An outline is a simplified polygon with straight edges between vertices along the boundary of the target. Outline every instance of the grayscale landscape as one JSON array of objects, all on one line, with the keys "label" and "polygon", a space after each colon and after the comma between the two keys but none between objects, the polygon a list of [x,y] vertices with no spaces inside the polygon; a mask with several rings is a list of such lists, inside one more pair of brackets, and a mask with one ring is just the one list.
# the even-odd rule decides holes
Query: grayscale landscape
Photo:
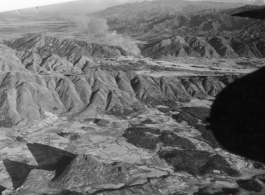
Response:
[{"label": "grayscale landscape", "polygon": [[248,195],[265,195],[265,165],[228,152],[216,140],[208,125],[207,119],[216,96],[231,83],[245,75],[251,73],[264,66],[265,58],[265,23],[261,20],[233,17],[232,14],[262,6],[257,3],[238,1],[207,1],[158,0],[122,3],[92,12],[82,8],[82,13],[57,11],[58,13],[39,8],[39,12],[28,11],[0,13],[0,171],[0,190],[2,194],[27,195],[39,194],[64,195],[90,194],[95,195]]}]

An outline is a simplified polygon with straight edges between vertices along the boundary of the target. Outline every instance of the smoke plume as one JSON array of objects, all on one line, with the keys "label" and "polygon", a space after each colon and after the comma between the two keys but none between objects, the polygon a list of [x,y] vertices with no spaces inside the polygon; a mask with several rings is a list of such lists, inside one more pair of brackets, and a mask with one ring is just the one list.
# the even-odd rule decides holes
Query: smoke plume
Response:
[{"label": "smoke plume", "polygon": [[100,18],[93,18],[85,16],[79,16],[77,17],[71,18],[70,20],[74,22],[79,28],[81,30],[89,36],[93,36],[95,38],[94,40],[98,39],[102,42],[109,45],[119,46],[123,48],[125,50],[135,55],[139,55],[140,51],[136,43],[128,36],[117,34],[116,31],[110,31],[109,26],[106,19]]},{"label": "smoke plume", "polygon": [[100,18],[90,18],[83,16],[84,17],[79,16],[77,21],[75,18],[74,22],[85,32],[91,35],[94,35],[108,33],[109,31],[109,27],[107,23],[107,20]]}]

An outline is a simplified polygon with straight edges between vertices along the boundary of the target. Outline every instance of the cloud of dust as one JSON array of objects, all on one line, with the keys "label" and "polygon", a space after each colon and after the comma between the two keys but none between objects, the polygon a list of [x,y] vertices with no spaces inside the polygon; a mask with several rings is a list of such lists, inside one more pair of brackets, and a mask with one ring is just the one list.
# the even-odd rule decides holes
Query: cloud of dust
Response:
[{"label": "cloud of dust", "polygon": [[90,36],[92,36],[96,39],[100,39],[100,41],[106,44],[115,46],[119,46],[123,48],[125,50],[135,55],[139,55],[140,51],[136,43],[128,36],[117,34],[116,31],[110,31],[109,26],[106,19],[100,18],[94,18],[83,15],[84,16],[80,16],[68,18],[68,20],[70,20],[76,24],[78,28],[82,30],[85,33]]},{"label": "cloud of dust", "polygon": [[106,34],[105,33],[105,38],[107,41],[109,43],[113,45],[118,45],[120,46],[127,51],[135,55],[139,55],[140,54],[140,50],[135,42],[128,36],[117,34],[116,31],[113,31]]},{"label": "cloud of dust", "polygon": [[109,27],[107,23],[107,20],[100,18],[91,18],[84,16],[80,16],[80,17],[72,19],[72,21],[76,23],[78,27],[79,27],[85,32],[91,35],[91,34],[93,35],[100,34],[104,33],[104,34],[109,32]]}]

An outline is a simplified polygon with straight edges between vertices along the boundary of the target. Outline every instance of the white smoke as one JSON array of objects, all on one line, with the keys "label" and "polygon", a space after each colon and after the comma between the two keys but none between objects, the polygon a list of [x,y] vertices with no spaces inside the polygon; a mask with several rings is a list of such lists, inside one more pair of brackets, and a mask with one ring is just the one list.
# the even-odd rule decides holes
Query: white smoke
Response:
[{"label": "white smoke", "polygon": [[85,32],[91,35],[94,35],[108,33],[109,29],[109,27],[107,23],[107,20],[100,18],[89,18],[85,16],[81,16],[79,17],[74,19],[73,21]]},{"label": "white smoke", "polygon": [[118,45],[122,47],[122,48],[135,55],[139,55],[140,53],[140,51],[137,45],[130,37],[123,35],[117,34],[116,31],[113,31],[106,34],[105,33],[105,37],[107,41],[107,42],[113,45]]},{"label": "white smoke", "polygon": [[136,43],[128,36],[117,34],[116,31],[110,31],[109,29],[109,25],[107,24],[107,20],[102,18],[93,18],[85,16],[79,16],[77,17],[67,18],[69,19],[75,23],[79,28],[81,30],[89,36],[92,36],[96,39],[94,40],[98,39],[102,42],[109,45],[118,46],[122,47],[125,50],[135,55],[139,55],[140,51]]}]

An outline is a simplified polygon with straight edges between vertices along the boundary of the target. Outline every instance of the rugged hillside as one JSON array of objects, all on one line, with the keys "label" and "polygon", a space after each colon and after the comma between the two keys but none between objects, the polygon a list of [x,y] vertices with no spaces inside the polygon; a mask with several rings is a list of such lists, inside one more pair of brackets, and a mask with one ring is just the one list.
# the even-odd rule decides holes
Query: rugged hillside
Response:
[{"label": "rugged hillside", "polygon": [[142,47],[142,55],[150,57],[156,59],[158,59],[169,56],[184,57],[190,56],[191,57],[201,57],[201,54],[199,53],[190,46],[185,40],[185,39],[179,36],[176,37],[167,39],[154,43],[148,44]]},{"label": "rugged hillside", "polygon": [[142,55],[156,59],[160,59],[174,57],[195,57],[218,58],[236,58],[240,57],[255,58],[262,58],[265,56],[264,49],[264,39],[258,39],[245,41],[241,39],[232,37],[233,38],[225,38],[221,36],[210,37],[208,38],[190,36],[186,36],[185,39],[179,36],[169,38],[161,41],[144,45],[141,47],[142,51]]},{"label": "rugged hillside", "polygon": [[[262,64],[263,59],[249,59],[265,57],[265,42],[262,38],[263,24],[258,21],[230,18],[231,12],[251,8],[247,7],[236,8],[239,4],[211,2],[194,2],[171,0],[157,0],[121,5],[96,13],[97,16],[105,17],[113,30],[131,35],[145,41],[145,45],[140,45],[143,56],[132,55],[121,47],[92,43],[75,39],[66,39],[57,37],[73,37],[68,35],[80,30],[74,37],[86,36],[88,31],[82,32],[78,27],[63,27],[67,23],[60,24],[56,21],[45,25],[41,22],[41,28],[34,25],[32,32],[38,32],[36,28],[60,32],[49,32],[54,36],[47,36],[40,34],[29,34],[17,39],[6,40],[0,43],[0,192],[5,195],[41,194],[60,195],[78,194],[97,195],[167,195],[252,194],[265,194],[265,165],[230,153],[216,139],[209,125],[213,120],[208,116],[212,114],[211,106],[216,96],[229,85]],[[147,58],[145,56],[157,59],[183,57],[172,62]],[[228,138],[232,140],[232,145],[237,141],[228,134]],[[236,59],[217,59],[219,58],[238,58]],[[17,29],[22,29],[22,23]]]},{"label": "rugged hillside", "polygon": [[112,30],[117,30],[117,32],[131,35],[139,39],[147,41],[153,41],[165,37],[177,36],[175,35],[183,36],[188,35],[209,37],[210,36],[219,36],[236,35],[247,36],[264,31],[264,23],[256,20],[243,18],[233,17],[230,15],[245,10],[256,8],[254,5],[250,6],[237,3],[212,2],[208,1],[197,2],[185,1],[177,1],[168,0],[164,1],[156,1],[125,4],[120,6],[112,7],[105,10],[94,13],[93,16],[106,18]]},{"label": "rugged hillside", "polygon": [[229,38],[228,40],[222,37],[212,37],[208,39],[209,44],[216,50],[219,55],[226,58],[231,57],[239,57],[239,55],[232,47],[230,43]]},{"label": "rugged hillside", "polygon": [[[147,103],[153,105],[162,104],[167,101],[187,101],[194,97],[201,98],[214,97],[228,84],[222,80],[236,79],[236,77],[227,76],[219,77],[178,77],[174,76],[156,77],[145,75],[140,75],[121,66],[112,66],[107,69],[103,66],[98,66],[97,58],[126,55],[126,53],[120,48],[99,45],[76,41],[66,40],[50,37],[36,35],[23,38],[8,43],[15,51],[3,45],[2,58],[1,68],[3,71],[0,77],[1,104],[0,121],[1,126],[9,127],[17,124],[24,125],[39,121],[46,117],[45,113],[46,111],[58,114],[90,116],[95,116],[107,112],[113,113],[117,115],[143,109],[142,103]],[[208,43],[204,40],[191,37],[185,41],[180,37],[174,41],[183,45],[182,51],[184,55],[193,54],[196,56],[202,55],[209,57],[218,55]],[[212,52],[207,52],[205,47],[210,47]],[[202,48],[198,44],[205,44]]]},{"label": "rugged hillside", "polygon": [[93,58],[114,57],[124,55],[128,55],[126,51],[119,47],[103,45],[96,44],[73,40],[60,39],[53,37],[46,36],[33,34],[16,40],[6,41],[5,43],[10,47],[16,50],[16,55],[21,61],[24,64],[25,68],[33,72],[42,72],[44,73],[48,71],[67,72],[82,72],[82,68],[83,69],[88,66],[93,66],[95,63]]},{"label": "rugged hillside", "polygon": [[[235,193],[243,191],[254,191],[264,194],[265,187],[259,179],[252,179],[253,175],[264,173],[264,165],[248,161],[224,151],[207,127],[207,119],[209,115],[211,100],[228,85],[240,77],[244,70],[234,68],[218,70],[210,70],[214,66],[199,65],[177,64],[140,57],[131,56],[121,48],[72,40],[39,35],[29,35],[19,39],[7,41],[0,45],[0,160],[0,191],[6,194],[93,194],[118,195],[145,194],[149,195],[198,194],[213,190],[221,194]],[[183,38],[178,36],[147,47],[146,52],[153,52],[153,57],[162,57],[166,55],[174,55],[215,58],[224,55],[232,55],[236,48],[243,52],[246,46],[236,39],[208,38],[189,36]],[[258,42],[248,55],[257,55],[258,51],[264,51],[263,42]],[[220,40],[217,45],[212,39]],[[160,52],[159,47],[164,48]]]},{"label": "rugged hillside", "polygon": [[226,85],[222,80],[227,80],[229,76],[220,77],[194,77],[190,78],[180,77],[163,77],[157,78],[150,76],[146,76],[138,75],[133,72],[125,72],[92,70],[80,75],[70,75],[66,76],[60,75],[54,73],[49,75],[39,75],[28,72],[27,73],[17,72],[9,72],[5,73],[0,76],[1,86],[0,85],[1,95],[1,126],[9,127],[18,124],[24,125],[45,118],[45,111],[59,114],[64,113],[68,115],[78,115],[96,116],[105,112],[109,112],[115,114],[121,114],[125,112],[130,112],[141,109],[141,102],[153,104],[163,104],[163,101],[187,101],[193,97],[204,98],[218,94]]},{"label": "rugged hillside", "polygon": [[175,1],[169,0],[163,1],[159,1],[131,3],[109,8],[95,13],[91,16],[106,18],[111,29],[123,34],[127,34],[136,38],[144,41],[148,43],[140,46],[143,55],[154,58],[175,57],[200,57],[215,58],[222,57],[226,58],[245,57],[251,58],[255,57],[259,58],[263,58],[265,54],[263,48],[263,40],[265,37],[265,29],[264,22],[260,20],[251,19],[236,17],[231,14],[259,7],[255,5],[245,5],[238,3],[210,2],[210,1],[195,2],[189,1]]}]

